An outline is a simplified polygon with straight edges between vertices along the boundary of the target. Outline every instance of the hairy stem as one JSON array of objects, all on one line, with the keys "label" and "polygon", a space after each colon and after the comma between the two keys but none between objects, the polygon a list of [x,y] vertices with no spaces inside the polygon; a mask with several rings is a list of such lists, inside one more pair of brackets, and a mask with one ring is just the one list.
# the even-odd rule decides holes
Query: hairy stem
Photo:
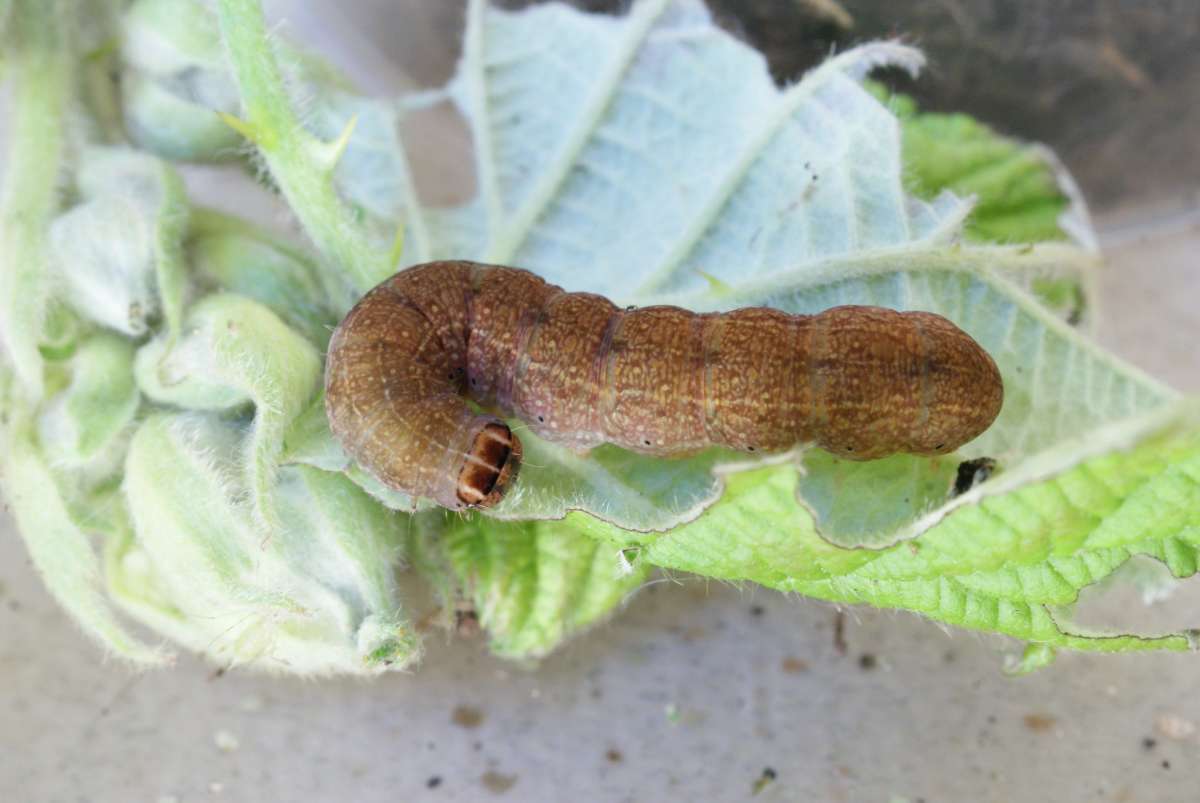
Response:
[{"label": "hairy stem", "polygon": [[42,359],[38,346],[48,294],[48,225],[58,206],[57,184],[64,153],[64,117],[70,101],[72,56],[64,21],[75,18],[73,1],[17,0],[12,8],[5,42],[6,56],[13,80],[10,140],[5,166],[7,174],[0,192],[0,337],[7,347],[24,394],[35,401],[43,394]]},{"label": "hairy stem", "polygon": [[394,262],[388,246],[377,243],[353,212],[338,196],[332,180],[337,160],[352,130],[353,121],[349,119],[345,133],[335,143],[323,143],[304,129],[294,109],[264,23],[259,0],[219,0],[218,9],[220,28],[241,93],[245,121],[228,120],[257,146],[282,193],[322,255],[327,267],[321,272],[340,306],[348,307],[353,299],[391,274]]}]

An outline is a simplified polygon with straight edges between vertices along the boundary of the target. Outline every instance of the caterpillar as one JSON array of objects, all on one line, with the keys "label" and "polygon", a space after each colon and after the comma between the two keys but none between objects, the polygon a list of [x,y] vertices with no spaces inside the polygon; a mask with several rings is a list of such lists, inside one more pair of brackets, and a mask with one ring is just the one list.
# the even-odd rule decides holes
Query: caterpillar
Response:
[{"label": "caterpillar", "polygon": [[721,313],[696,313],[676,307],[619,308],[601,295],[567,292],[520,268],[441,260],[404,269],[365,294],[335,329],[328,346],[325,405],[331,431],[348,455],[390,487],[453,509],[486,508],[498,503],[518,475],[522,444],[502,418],[467,404],[512,413],[541,437],[581,451],[605,442],[638,452],[662,456],[685,454],[716,444],[745,452],[772,452],[810,442],[848,459],[875,459],[899,452],[930,456],[952,452],[984,431],[1000,412],[1004,389],[995,361],[967,334],[938,314],[844,305],[813,315],[794,315],[762,306]]}]

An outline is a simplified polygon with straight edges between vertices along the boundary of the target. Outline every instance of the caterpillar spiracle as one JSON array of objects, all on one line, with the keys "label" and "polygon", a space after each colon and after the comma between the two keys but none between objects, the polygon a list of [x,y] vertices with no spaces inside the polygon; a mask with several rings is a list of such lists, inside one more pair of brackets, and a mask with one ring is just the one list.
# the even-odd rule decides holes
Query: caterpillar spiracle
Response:
[{"label": "caterpillar spiracle", "polygon": [[501,417],[472,409],[467,400],[517,416],[541,437],[581,451],[606,442],[641,453],[667,457],[719,445],[746,452],[772,452],[811,442],[846,459],[869,460],[900,452],[921,455],[948,454],[984,432],[1000,411],[1004,389],[995,361],[971,337],[938,314],[844,305],[813,315],[794,315],[770,308],[745,308],[723,313],[696,313],[669,305],[625,309],[596,294],[567,292],[526,270],[461,261],[439,261],[404,269],[365,294],[331,335],[325,374],[326,410],[332,432],[350,456],[387,486],[456,510],[496,505],[516,478],[522,455],[521,442]]}]

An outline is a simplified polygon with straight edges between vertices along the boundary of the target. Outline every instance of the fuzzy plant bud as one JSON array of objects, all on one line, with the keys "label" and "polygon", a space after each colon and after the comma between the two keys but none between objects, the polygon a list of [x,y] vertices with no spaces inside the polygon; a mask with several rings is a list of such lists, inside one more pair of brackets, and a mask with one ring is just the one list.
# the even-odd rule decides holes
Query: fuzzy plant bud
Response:
[{"label": "fuzzy plant bud", "polygon": [[241,467],[245,441],[252,436],[241,422],[201,412],[152,415],[137,429],[126,460],[123,488],[131,516],[133,533],[110,556],[110,587],[116,601],[136,619],[221,662],[295,674],[373,673],[405,665],[418,656],[417,637],[399,609],[392,567],[399,556],[403,530],[392,515],[342,476],[307,467],[291,466],[279,471],[276,488],[282,525],[266,543],[254,526]]},{"label": "fuzzy plant bud", "polygon": [[237,157],[242,138],[219,118],[217,112],[235,113],[239,106],[237,87],[225,64],[218,27],[210,9],[195,0],[139,0],[131,5],[123,20],[122,79],[124,113],[127,131],[137,145],[167,158],[188,161],[224,161]]},{"label": "fuzzy plant bud", "polygon": [[215,289],[221,288],[258,302],[277,314],[284,322],[310,342],[323,349],[337,320],[331,311],[312,260],[299,251],[233,219],[212,213],[197,213],[188,245],[190,266],[197,282]]},{"label": "fuzzy plant bud", "polygon": [[50,226],[49,239],[58,280],[63,286],[62,298],[84,318],[132,337],[146,334],[153,319],[171,312],[164,308],[164,292],[172,297],[165,306],[174,307],[181,289],[181,239],[187,224],[187,209],[180,180],[171,168],[154,157],[119,148],[95,148],[85,151],[76,181],[82,202],[57,217]]}]

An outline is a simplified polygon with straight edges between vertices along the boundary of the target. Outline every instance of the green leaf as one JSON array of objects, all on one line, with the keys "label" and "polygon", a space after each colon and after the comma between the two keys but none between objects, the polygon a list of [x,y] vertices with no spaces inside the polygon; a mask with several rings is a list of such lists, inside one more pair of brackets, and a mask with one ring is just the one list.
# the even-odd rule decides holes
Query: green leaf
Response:
[{"label": "green leaf", "polygon": [[[912,99],[903,95],[889,95],[882,86],[868,82],[868,88],[897,114],[902,129],[904,174],[908,189],[920,198],[932,199],[947,191],[962,197],[974,197],[977,201],[963,232],[964,237],[973,242],[1026,243],[1072,240],[1089,251],[1098,250],[1087,210],[1077,186],[1051,150],[1044,146],[1007,137],[967,115],[920,112]],[[1072,260],[1058,265],[1042,266],[1036,275],[1011,275],[1047,306],[1065,316],[1072,324],[1081,322],[1098,261]]]},{"label": "green leaf", "polygon": [[1070,201],[1060,187],[1042,149],[998,134],[988,126],[967,115],[918,112],[910,99],[901,96],[891,99],[891,107],[901,121],[904,141],[903,149],[905,169],[911,191],[920,197],[931,198],[948,189],[961,196],[974,195],[979,199],[965,230],[967,237],[982,242],[1038,242],[1063,239],[1067,236],[1060,226],[1060,218],[1068,209]]},{"label": "green leaf", "polygon": [[844,603],[862,603],[911,610],[952,625],[1002,633],[1045,646],[1111,652],[1153,649],[1192,650],[1196,638],[1191,630],[1160,635],[1094,633],[1072,626],[1066,610],[1082,589],[1100,581],[1136,555],[1147,555],[1165,563],[1177,578],[1195,574],[1200,538],[1200,429],[1194,408],[1149,428],[1155,434],[1128,450],[1117,448],[1060,473],[957,508],[914,539],[880,550],[838,548],[818,536],[811,516],[787,503],[801,481],[795,469],[764,469],[730,477],[727,495],[696,521],[662,534],[634,534],[599,525],[587,531],[620,546],[637,545],[642,559],[659,566],[729,580],[751,580],[776,589]]},{"label": "green leaf", "polygon": [[[441,590],[445,609],[454,610],[454,599],[466,598],[489,634],[491,651],[501,656],[522,659],[543,657],[566,639],[608,617],[644,583],[650,567],[644,563],[628,564],[619,550],[594,539],[574,525],[573,520],[497,523],[478,516],[464,518],[443,512],[424,514],[412,537],[424,543],[414,549],[425,555],[423,570]],[[438,568],[447,575],[439,581]]]}]

